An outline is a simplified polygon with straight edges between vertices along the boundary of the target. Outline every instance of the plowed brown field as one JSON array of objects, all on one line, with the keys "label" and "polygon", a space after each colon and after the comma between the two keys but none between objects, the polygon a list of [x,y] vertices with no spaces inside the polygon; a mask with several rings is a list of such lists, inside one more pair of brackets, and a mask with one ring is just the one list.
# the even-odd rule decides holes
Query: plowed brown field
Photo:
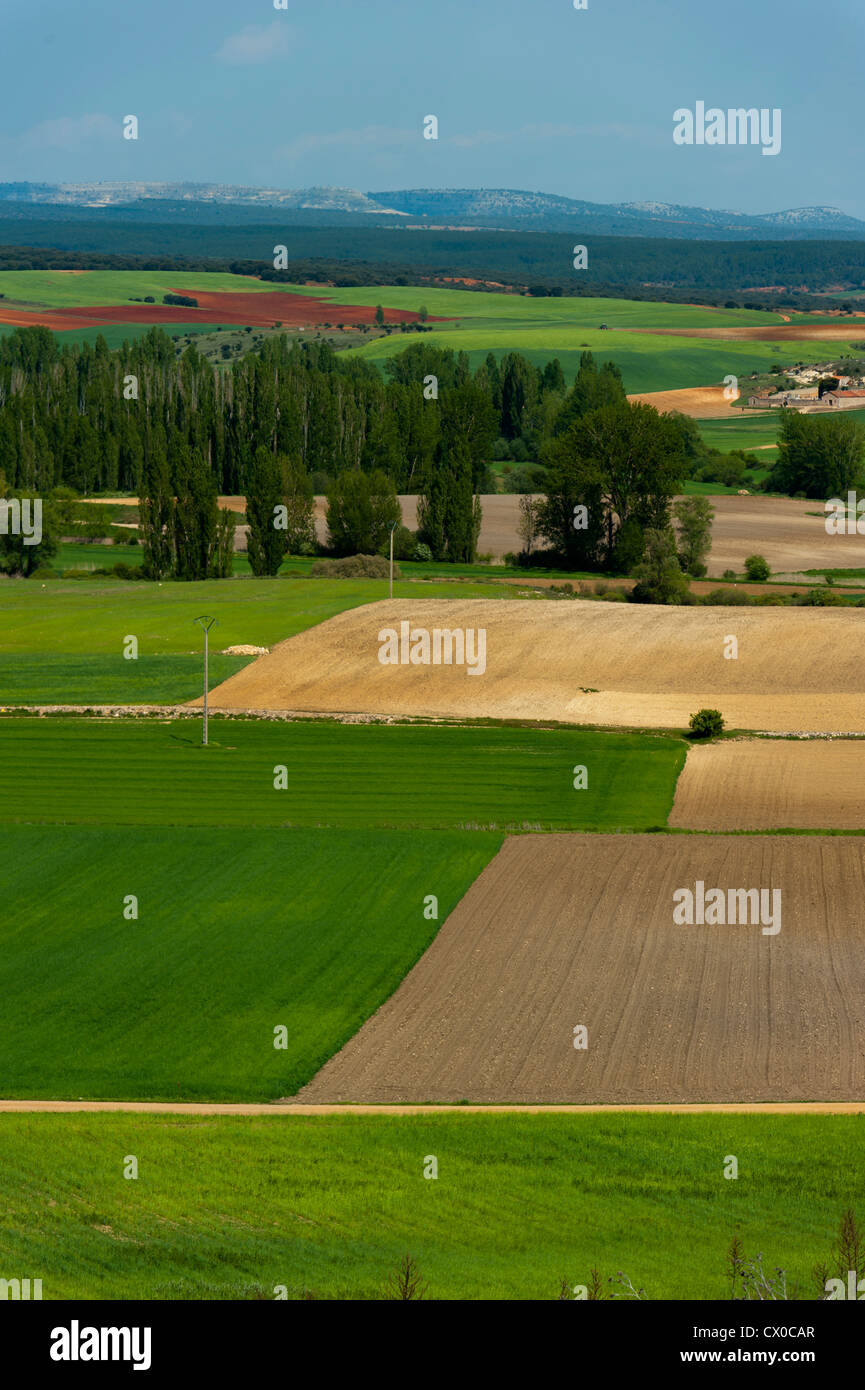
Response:
[{"label": "plowed brown field", "polygon": [[[704,706],[720,708],[731,728],[779,731],[865,731],[865,701],[861,695],[865,647],[865,627],[857,610],[676,608],[557,600],[432,600],[419,598],[384,601],[346,612],[281,644],[213,690],[210,704],[216,709],[321,711],[422,716],[511,718],[650,727],[686,727],[690,714]],[[470,676],[465,665],[381,665],[379,632],[390,627],[398,632],[404,620],[414,629],[483,629],[486,633],[486,671]],[[725,642],[730,634],[738,638],[738,660],[724,659]]]},{"label": "plowed brown field", "polygon": [[755,326],[739,325],[729,326],[666,328],[629,328],[628,332],[734,341],[816,341],[820,340],[847,342],[857,333],[856,323],[818,324],[800,323],[780,325],[776,323]]},{"label": "plowed brown field", "polygon": [[[300,1102],[657,1103],[779,1101],[861,1101],[865,1094],[865,930],[861,911],[865,882],[861,840],[851,838],[592,836],[511,837],[448,919],[431,947],[389,1001],[298,1095]],[[709,887],[768,887],[782,892],[782,925],[778,935],[764,936],[760,925],[678,926],[673,924],[673,891],[701,880]],[[573,1031],[581,1024],[588,1030],[588,1049],[576,1050]]]},{"label": "plowed brown field", "polygon": [[[178,292],[197,299],[198,307],[127,303],[122,305],[90,306],[25,310],[8,306],[0,306],[0,322],[16,326],[45,326],[58,331],[116,323],[192,323],[199,322],[253,326],[271,326],[278,321],[286,327],[316,327],[326,323],[337,324],[373,323],[376,311],[374,307],[338,304],[311,296],[279,291],[267,292],[213,291],[186,288]],[[385,309],[386,322],[418,322],[418,314],[409,311]],[[429,321],[450,322],[430,315]]]},{"label": "plowed brown field", "polygon": [[737,740],[692,747],[678,782],[670,822],[671,826],[703,830],[865,829],[865,740],[802,741]]}]

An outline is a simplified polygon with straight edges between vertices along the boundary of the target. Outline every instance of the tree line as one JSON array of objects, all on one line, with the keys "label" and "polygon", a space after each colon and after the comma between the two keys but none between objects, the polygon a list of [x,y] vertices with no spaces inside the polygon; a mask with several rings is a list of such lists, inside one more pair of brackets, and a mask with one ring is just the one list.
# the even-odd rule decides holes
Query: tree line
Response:
[{"label": "tree line", "polygon": [[[537,496],[524,499],[522,563],[641,575],[647,593],[676,595],[677,574],[700,574],[710,528],[695,502],[674,518],[673,500],[692,470],[700,436],[692,420],[628,401],[618,367],[585,351],[570,389],[556,358],[539,368],[521,354],[489,355],[473,371],[468,356],[418,340],[386,362],[383,373],[364,359],[337,354],[326,344],[274,337],[226,368],[209,363],[192,344],[177,356],[172,340],[159,328],[113,352],[104,343],[62,346],[47,328],[20,329],[0,340],[0,462],[9,496],[63,497],[121,492],[139,495],[145,574],[190,579],[230,574],[235,516],[217,506],[219,494],[246,495],[250,561],[255,574],[276,573],[285,555],[315,551],[314,494],[326,493],[329,549],[334,556],[383,552],[394,529],[396,558],[473,563],[482,521],[480,495],[496,490],[489,462],[506,446],[533,460]],[[860,480],[865,431],[855,420],[792,415],[784,418],[780,458],[771,475],[786,490],[812,496],[838,495]],[[418,495],[418,531],[413,535],[401,526],[398,494]]]}]

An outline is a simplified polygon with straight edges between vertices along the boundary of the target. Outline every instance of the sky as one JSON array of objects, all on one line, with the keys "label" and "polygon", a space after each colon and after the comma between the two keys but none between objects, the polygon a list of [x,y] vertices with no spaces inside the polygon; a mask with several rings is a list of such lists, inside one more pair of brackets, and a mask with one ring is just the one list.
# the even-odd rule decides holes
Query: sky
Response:
[{"label": "sky", "polygon": [[[865,219],[865,145],[861,114],[865,3],[856,0],[587,0],[588,9],[575,10],[573,0],[288,0],[285,10],[260,0],[0,0],[0,182],[141,179],[287,187],[338,186],[370,191],[426,187],[527,189],[599,202],[659,201],[756,213],[824,204]],[[700,102],[709,106],[781,109],[781,153],[766,157],[759,146],[674,144],[674,111]],[[127,114],[139,117],[139,139],[123,140],[121,123]],[[439,139],[422,138],[427,115],[438,117]]]}]

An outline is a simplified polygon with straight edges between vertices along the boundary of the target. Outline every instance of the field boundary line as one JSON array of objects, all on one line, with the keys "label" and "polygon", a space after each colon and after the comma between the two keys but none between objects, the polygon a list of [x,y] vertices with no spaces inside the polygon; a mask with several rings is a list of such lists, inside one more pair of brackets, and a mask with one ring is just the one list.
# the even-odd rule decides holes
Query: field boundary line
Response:
[{"label": "field boundary line", "polygon": [[547,1114],[645,1113],[798,1114],[865,1114],[865,1100],[849,1102],[762,1102],[635,1104],[521,1104],[505,1105],[393,1104],[355,1103],[307,1104],[283,1101],[258,1103],[8,1100],[0,1100],[0,1113],[114,1113],[249,1116],[282,1115],[296,1118],[341,1115],[378,1115],[419,1116],[435,1114]]}]

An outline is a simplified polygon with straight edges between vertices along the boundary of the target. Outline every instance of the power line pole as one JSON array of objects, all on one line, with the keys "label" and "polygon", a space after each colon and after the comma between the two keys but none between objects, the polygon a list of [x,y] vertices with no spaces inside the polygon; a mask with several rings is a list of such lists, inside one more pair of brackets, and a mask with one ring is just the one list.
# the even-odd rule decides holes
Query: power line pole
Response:
[{"label": "power line pole", "polygon": [[204,615],[194,619],[194,623],[203,629],[205,641],[204,650],[204,693],[203,746],[207,746],[208,742],[208,689],[209,683],[208,674],[209,652],[209,631],[218,622],[216,618]]}]

